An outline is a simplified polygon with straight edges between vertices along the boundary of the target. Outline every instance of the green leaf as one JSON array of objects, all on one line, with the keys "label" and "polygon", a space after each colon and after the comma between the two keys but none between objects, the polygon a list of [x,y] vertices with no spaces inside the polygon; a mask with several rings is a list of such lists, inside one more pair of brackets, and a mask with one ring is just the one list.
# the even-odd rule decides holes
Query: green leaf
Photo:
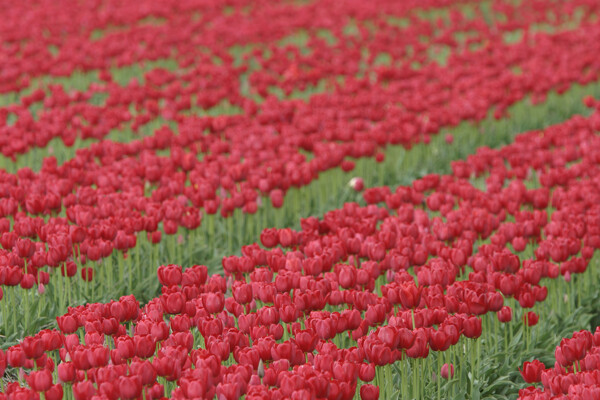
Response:
[{"label": "green leaf", "polygon": [[465,389],[460,389],[458,393],[457,393],[451,398],[454,400],[464,400],[467,398],[467,394]]},{"label": "green leaf", "polygon": [[521,327],[511,340],[509,344],[509,349],[512,349],[518,346],[521,346],[522,344],[522,339],[524,330],[523,327]]}]

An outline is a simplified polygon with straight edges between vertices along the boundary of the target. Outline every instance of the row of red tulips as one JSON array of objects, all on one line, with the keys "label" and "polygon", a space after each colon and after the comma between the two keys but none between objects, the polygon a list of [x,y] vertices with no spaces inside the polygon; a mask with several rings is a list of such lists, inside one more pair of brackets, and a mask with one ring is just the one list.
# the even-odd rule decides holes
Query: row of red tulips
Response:
[{"label": "row of red tulips", "polygon": [[[11,59],[16,64],[14,68],[7,68],[6,78],[11,86],[19,86],[19,75],[73,74],[78,69],[101,70],[97,82],[84,90],[68,92],[60,85],[48,85],[20,98],[20,102],[3,108],[4,130],[0,147],[6,156],[13,157],[26,151],[31,147],[44,147],[52,138],[59,137],[69,146],[78,138],[102,138],[129,121],[134,132],[159,116],[178,121],[189,111],[198,107],[208,109],[226,100],[230,103],[255,112],[256,104],[240,95],[240,78],[250,69],[250,62],[242,60],[242,66],[234,66],[235,59],[224,48],[244,44],[253,39],[262,47],[277,51],[275,40],[300,29],[309,29],[312,35],[327,26],[333,26],[340,32],[347,20],[330,17],[337,9],[315,4],[303,7],[285,6],[271,4],[251,5],[253,9],[250,15],[240,15],[240,9],[248,8],[248,4],[235,5],[234,16],[224,17],[222,8],[199,4],[188,4],[184,7],[202,14],[201,21],[191,12],[181,14],[179,3],[157,7],[151,3],[143,14],[136,10],[112,9],[105,19],[85,18],[90,10],[72,8],[59,4],[55,7],[69,13],[82,13],[81,17],[70,20],[76,25],[83,19],[94,21],[82,27],[73,26],[61,42],[51,44],[58,47],[59,55],[50,58],[47,54],[50,39],[39,35],[39,31],[31,32],[29,46],[44,50],[34,53],[44,61],[38,62],[31,56],[32,50],[24,51],[27,61],[19,60],[19,43],[11,52]],[[137,76],[133,76],[126,88],[114,82],[123,80],[121,71],[110,72],[111,66],[158,59],[173,59],[177,71],[155,68],[144,74],[141,85]],[[110,24],[112,17],[129,24],[97,41],[89,38],[92,31]],[[373,14],[374,9],[351,1],[343,10],[349,15],[358,15],[361,20],[371,17],[384,18]],[[155,21],[138,26],[134,21],[153,15],[166,20],[161,23]],[[153,43],[141,51],[125,44],[140,42]],[[89,103],[92,98],[106,96],[104,107]],[[281,24],[280,29],[272,30],[274,24],[261,22],[275,19]],[[397,8],[395,15],[400,17],[407,13],[406,7]],[[20,11],[39,19],[35,9]],[[229,29],[233,19],[237,19],[235,33]],[[323,70],[317,80],[332,76]],[[9,115],[17,118],[15,124],[7,123]],[[427,33],[421,26],[418,31],[409,35],[416,38],[418,32]],[[320,10],[322,17],[315,19],[315,8]],[[94,54],[92,64],[82,62]],[[242,22],[252,17],[252,25]],[[437,2],[425,2],[424,7]],[[129,14],[125,21],[122,13]],[[287,23],[291,17],[295,23]],[[76,47],[70,41],[80,43]],[[335,76],[344,75],[342,70]],[[57,11],[51,7],[47,12]],[[115,43],[121,43],[116,50]],[[13,27],[22,31],[20,26]]]},{"label": "row of red tulips", "polygon": [[[115,65],[121,66],[162,58],[174,58],[183,68],[195,63],[210,61],[204,55],[220,57],[223,63],[231,65],[234,59],[221,49],[239,45],[264,46],[304,29],[316,43],[325,28],[336,41],[345,41],[348,37],[341,30],[358,23],[362,34],[368,26],[376,28],[388,40],[386,29],[397,29],[395,20],[405,18],[409,23],[418,25],[418,31],[402,30],[416,62],[424,62],[425,45],[414,41],[414,34],[435,35],[434,44],[453,44],[452,31],[445,31],[447,24],[462,23],[466,30],[480,31],[483,20],[482,10],[475,5],[461,9],[455,2],[432,0],[416,2],[381,2],[376,6],[355,1],[347,1],[334,7],[325,2],[317,1],[305,5],[277,4],[270,2],[239,2],[229,5],[202,1],[147,3],[135,8],[113,2],[99,2],[74,6],[58,2],[43,5],[21,4],[3,8],[4,18],[13,22],[4,27],[2,34],[6,47],[1,50],[6,66],[1,77],[2,92],[13,92],[28,86],[30,77],[43,75],[68,76],[81,71],[107,70]],[[573,1],[558,5],[543,2],[516,6],[509,2],[494,1],[490,7],[495,13],[499,30],[524,28],[531,22],[551,25],[560,24],[573,17],[574,11],[581,7],[585,18],[593,12],[595,5]],[[323,74],[333,63],[320,64],[316,57],[309,64],[301,54],[289,54],[285,57],[299,57],[297,62],[282,66],[276,60],[280,55],[275,47],[267,47],[276,53],[269,59],[258,59],[267,73],[258,73],[253,81],[262,82],[275,79],[274,73],[283,75],[288,82],[292,77],[300,86],[316,82],[310,78],[316,66]],[[418,11],[431,9],[435,11],[445,6],[448,18],[439,18],[432,23],[419,17]],[[377,57],[377,43],[387,40],[369,39],[369,66]],[[403,49],[399,55],[386,46],[385,51],[394,59],[405,54]],[[484,41],[471,33],[466,45]],[[465,15],[467,10],[475,15],[475,21],[471,23]],[[127,43],[140,43],[149,44],[131,48]],[[94,37],[96,32],[104,34],[101,38]],[[346,68],[339,61],[336,68]],[[21,19],[14,19],[11,15],[21,15]],[[336,18],[341,13],[347,18]],[[337,52],[344,47],[339,48],[331,47]],[[515,18],[517,13],[524,17]]]},{"label": "row of red tulips", "polygon": [[599,372],[600,366],[600,328],[596,328],[595,334],[585,330],[574,332],[571,339],[566,338],[561,340],[555,351],[555,366],[548,369],[539,359],[524,363],[521,373],[525,382],[537,384],[542,383],[541,387],[532,386],[519,391],[519,399],[530,400],[564,399],[583,400],[591,400],[600,399],[600,376]]},{"label": "row of red tulips", "polygon": [[[406,80],[404,76],[389,78],[389,87],[371,84],[366,80],[350,83],[341,88],[337,96],[315,98],[308,104],[288,102],[272,102],[273,110],[261,113],[252,123],[246,116],[207,118],[187,118],[181,123],[179,135],[167,128],[160,129],[151,137],[125,144],[102,142],[79,151],[75,158],[59,167],[53,158],[46,158],[40,174],[23,167],[17,174],[2,173],[0,206],[2,257],[4,265],[0,270],[0,284],[28,288],[48,284],[51,275],[76,275],[91,280],[99,267],[94,263],[112,254],[114,250],[125,251],[135,248],[139,241],[147,241],[137,233],[146,232],[150,242],[160,242],[162,233],[175,234],[181,226],[192,231],[201,224],[201,212],[229,217],[238,208],[251,215],[262,205],[261,195],[269,195],[273,207],[281,207],[286,190],[305,185],[317,178],[320,172],[339,166],[350,171],[354,164],[347,157],[382,156],[379,145],[402,142],[408,145],[424,134],[434,132],[442,125],[455,124],[464,119],[483,116],[490,106],[503,102],[506,84],[519,93],[509,103],[531,91],[541,94],[553,87],[563,87],[574,79],[585,82],[595,78],[597,64],[586,41],[594,39],[600,32],[598,24],[587,22],[579,29],[565,33],[539,36],[534,46],[527,41],[512,47],[494,41],[486,50],[465,54],[451,67],[457,70],[455,83],[466,77],[459,91],[449,92],[449,97],[440,98],[440,90],[451,85],[448,81],[442,87],[430,70],[423,76],[416,70],[414,84],[423,87],[424,108],[429,111],[427,121],[416,116],[423,108],[410,111],[384,107],[396,94]],[[331,114],[332,107],[339,109],[339,98],[359,97],[366,101],[353,100],[346,115]],[[543,79],[543,69],[555,62],[569,67]],[[511,65],[519,65],[526,73],[510,76],[503,72]],[[491,100],[465,107],[466,97]],[[489,84],[471,84],[487,75]],[[315,157],[310,159],[301,153],[310,149]],[[158,151],[170,149],[170,156],[159,156]],[[109,281],[112,271],[100,271]],[[459,68],[458,61],[469,65],[466,70]],[[112,275],[123,279],[123,271]],[[411,84],[411,97],[416,93]],[[371,115],[386,110],[384,115]],[[373,101],[380,94],[381,100]]]},{"label": "row of red tulips", "polygon": [[229,59],[226,49],[232,46],[276,41],[301,29],[311,30],[326,29],[339,23],[335,16],[343,15],[361,20],[376,19],[384,15],[403,17],[419,10],[444,7],[468,1],[452,2],[445,0],[407,1],[400,4],[392,1],[382,1],[377,6],[357,1],[347,0],[334,6],[325,1],[313,1],[307,4],[293,4],[289,2],[253,1],[236,1],[226,2],[198,0],[152,2],[144,1],[133,6],[112,0],[72,4],[66,0],[46,3],[6,3],[0,11],[0,16],[7,21],[0,33],[5,44],[0,51],[0,58],[5,66],[0,77],[0,93],[14,92],[27,87],[32,77],[48,75],[55,77],[68,76],[84,71],[108,69],[114,66],[123,66],[161,58],[174,58],[184,67],[201,61],[199,47],[206,53]]},{"label": "row of red tulips", "polygon": [[[526,327],[537,325],[538,315],[530,309],[540,302],[553,302],[552,307],[564,307],[563,296],[553,279],[585,272],[596,248],[600,247],[598,187],[600,172],[600,109],[588,118],[577,117],[548,129],[521,134],[514,143],[498,150],[483,149],[463,162],[455,162],[452,176],[428,175],[409,186],[370,188],[363,193],[368,206],[349,203],[319,219],[312,217],[302,221],[302,230],[266,229],[260,237],[265,249],[256,244],[242,248],[242,255],[223,258],[225,277],[209,274],[203,265],[182,270],[180,266],[166,265],[157,270],[163,293],[141,308],[132,296],[108,303],[76,307],[57,319],[59,330],[45,330],[0,353],[0,365],[21,368],[20,376],[30,388],[11,382],[4,391],[7,398],[37,398],[41,392],[51,400],[73,395],[77,399],[106,398],[214,397],[237,398],[352,398],[357,390],[364,399],[392,396],[390,364],[401,363],[402,396],[410,388],[413,397],[422,397],[435,357],[434,370],[449,378],[459,367],[455,357],[470,357],[470,396],[478,379],[479,339],[484,329],[481,316],[494,312],[502,323],[511,322],[514,312],[522,313]],[[486,345],[498,344],[498,337],[486,323]],[[593,291],[588,278],[577,289],[579,297]],[[485,178],[485,189],[474,187],[473,177]],[[599,105],[593,99],[585,99],[590,106]],[[540,284],[546,278],[551,290]],[[574,360],[564,349],[565,360]]]},{"label": "row of red tulips", "polygon": [[[488,26],[480,10],[472,21],[454,9],[448,22],[423,20],[411,14],[411,25],[400,28],[389,21],[389,14],[382,9],[377,13],[363,2],[349,2],[346,15],[357,15],[358,35],[348,37],[344,30],[348,20],[332,17],[327,27],[335,39],[334,45],[319,38],[320,19],[314,18],[313,7],[299,8],[308,18],[301,18],[310,37],[305,55],[298,46],[261,45],[238,66],[232,56],[223,53],[221,37],[203,36],[192,16],[186,21],[172,20],[166,33],[157,27],[159,33],[169,38],[167,46],[155,45],[157,51],[171,51],[173,41],[185,48],[176,53],[185,55],[185,62],[174,56],[179,64],[174,72],[159,67],[146,72],[142,84],[135,76],[124,87],[114,81],[120,75],[105,70],[83,91],[66,91],[61,85],[48,85],[20,98],[19,102],[2,108],[0,151],[11,159],[36,147],[44,148],[52,139],[61,138],[67,146],[72,146],[77,138],[103,138],[112,132],[130,128],[133,132],[158,119],[176,125],[180,134],[187,137],[180,143],[170,143],[169,131],[142,146],[163,149],[169,144],[189,148],[188,158],[196,158],[198,153],[220,155],[242,151],[244,158],[272,150],[275,145],[290,151],[291,160],[298,158],[299,148],[313,152],[318,159],[322,153],[335,153],[333,166],[338,166],[344,157],[373,156],[379,146],[392,143],[408,146],[445,126],[453,126],[464,120],[482,120],[492,108],[500,117],[508,106],[530,94],[539,102],[551,89],[564,90],[573,83],[588,83],[598,79],[598,65],[592,55],[597,44],[598,24],[593,17],[598,11],[597,3],[586,1],[524,3],[516,7],[505,1],[496,0],[493,7],[508,20]],[[332,95],[312,97],[308,102],[278,101],[274,97],[259,105],[240,91],[240,80],[250,82],[251,91],[266,97],[271,87],[286,92],[323,82],[331,86]],[[189,116],[223,103],[237,106],[242,115],[212,119]],[[450,53],[447,66],[442,67],[428,58],[431,46],[443,46]],[[253,165],[242,165],[235,157],[229,157],[227,175],[235,181]],[[503,35],[523,31],[521,42],[508,44],[503,41]],[[532,32],[534,24],[545,24],[559,32],[548,34]],[[209,55],[197,44],[196,35],[212,40]],[[392,64],[383,67],[377,63],[377,55],[390,55]],[[579,24],[575,30],[560,32],[565,21]],[[361,48],[370,54],[364,67],[359,66]],[[475,51],[456,38],[469,34],[467,45],[479,45]],[[338,13],[336,7],[323,7],[319,14]],[[572,15],[576,8],[585,15],[580,22]],[[293,185],[301,184],[302,178],[291,177]],[[84,42],[80,48],[94,47],[92,42]],[[206,130],[219,134],[206,136],[199,131]],[[377,25],[377,34],[367,28],[371,24]],[[411,55],[396,50],[413,48]],[[181,25],[190,27],[182,37]],[[256,160],[264,168],[264,157]],[[259,70],[251,71],[253,65],[260,65]],[[104,98],[98,106],[96,98]],[[397,12],[407,12],[403,6]]]}]

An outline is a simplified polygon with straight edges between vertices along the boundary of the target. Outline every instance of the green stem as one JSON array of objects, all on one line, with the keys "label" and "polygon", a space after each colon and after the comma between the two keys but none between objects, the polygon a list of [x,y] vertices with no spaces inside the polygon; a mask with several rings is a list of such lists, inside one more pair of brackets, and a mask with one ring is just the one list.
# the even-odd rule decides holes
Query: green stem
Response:
[{"label": "green stem", "polygon": [[231,254],[233,251],[233,221],[232,217],[228,217],[227,219],[226,217],[227,223],[227,236],[228,250],[228,254]]},{"label": "green stem", "polygon": [[131,249],[136,252],[135,253],[135,260],[136,278],[139,283],[142,279],[142,275],[141,271],[142,271],[140,260],[140,253],[142,250],[143,245],[144,247],[144,243],[139,243],[142,239],[140,238],[144,238],[144,235],[136,235],[137,237],[136,244],[138,244],[135,249]]},{"label": "green stem", "polygon": [[[442,356],[439,352],[437,355],[437,369],[436,374],[437,380],[436,378],[437,384],[437,399],[440,400],[441,398],[441,383],[442,375],[441,377],[442,361]],[[449,367],[448,377],[450,377],[450,369]]]},{"label": "green stem", "polygon": [[471,366],[470,364],[471,369],[471,373],[470,390],[471,398],[473,398],[474,391],[475,371],[475,362],[476,356],[475,352],[473,348],[473,344],[472,340],[469,344],[470,355],[471,359]]},{"label": "green stem", "polygon": [[28,331],[30,317],[29,300],[29,294],[27,290],[23,290],[24,292],[22,297],[24,298],[24,332],[27,333]]},{"label": "green stem", "polygon": [[102,267],[106,269],[108,276],[107,281],[101,283],[104,290],[108,290],[108,288],[112,288],[115,282],[114,283],[113,270],[113,257],[114,251],[107,257],[106,262],[106,264]]}]

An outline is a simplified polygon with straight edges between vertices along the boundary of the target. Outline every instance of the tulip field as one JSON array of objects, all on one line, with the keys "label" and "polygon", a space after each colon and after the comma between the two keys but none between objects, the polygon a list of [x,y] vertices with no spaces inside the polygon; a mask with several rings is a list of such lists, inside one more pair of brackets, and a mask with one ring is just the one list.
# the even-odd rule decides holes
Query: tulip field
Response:
[{"label": "tulip field", "polygon": [[117,0],[0,0],[0,267],[0,400],[317,399],[561,399],[600,400],[600,109],[600,2],[595,0],[173,0],[124,2]]}]

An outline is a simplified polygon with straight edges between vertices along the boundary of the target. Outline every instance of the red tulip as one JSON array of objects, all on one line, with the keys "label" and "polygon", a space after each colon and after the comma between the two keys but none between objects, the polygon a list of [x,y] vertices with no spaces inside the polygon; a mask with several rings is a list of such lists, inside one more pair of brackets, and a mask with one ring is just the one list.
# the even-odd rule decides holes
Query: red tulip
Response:
[{"label": "red tulip", "polygon": [[34,286],[35,282],[35,278],[34,275],[30,274],[24,274],[21,280],[20,286],[24,289],[30,289]]},{"label": "red tulip", "polygon": [[450,365],[446,363],[442,366],[440,373],[441,377],[445,379],[453,378],[454,376],[454,367],[451,363]]},{"label": "red tulip", "polygon": [[444,351],[448,349],[452,343],[451,340],[452,338],[443,331],[442,330],[438,330],[433,332],[432,331],[429,341],[430,346],[432,350],[437,351]]},{"label": "red tulip", "polygon": [[278,244],[279,238],[276,229],[269,228],[265,228],[261,233],[260,238],[261,242],[264,246],[268,248],[272,248],[276,246]]},{"label": "red tulip", "polygon": [[367,384],[366,385],[362,385],[360,388],[360,393],[361,399],[366,400],[374,400],[379,399],[380,390],[379,387],[373,385]]},{"label": "red tulip", "polygon": [[364,382],[371,382],[375,377],[375,365],[372,363],[368,364],[361,364],[359,371],[359,378]]},{"label": "red tulip", "polygon": [[25,365],[26,357],[25,353],[21,346],[13,346],[8,349],[6,353],[6,358],[7,362],[11,367],[16,368],[22,367]]},{"label": "red tulip", "polygon": [[511,322],[512,318],[512,309],[508,306],[503,306],[497,313],[498,320],[503,323]]},{"label": "red tulip", "polygon": [[82,267],[81,273],[82,279],[87,282],[91,282],[93,279],[94,271],[92,268],[88,267],[84,267],[83,269]]},{"label": "red tulip", "polygon": [[63,396],[63,389],[62,385],[58,384],[55,384],[49,389],[44,393],[45,399],[50,400],[62,400]]},{"label": "red tulip", "polygon": [[141,358],[148,358],[155,354],[154,353],[156,348],[156,344],[150,335],[143,336],[139,336],[135,335],[134,338],[134,343],[136,355]]},{"label": "red tulip", "polygon": [[70,362],[68,363],[63,362],[58,365],[58,376],[61,382],[66,383],[70,383],[74,381],[76,377],[74,364]]},{"label": "red tulip", "polygon": [[51,371],[44,369],[45,370],[35,371],[31,372],[29,376],[27,376],[27,382],[31,389],[35,390],[37,392],[44,392],[50,389],[53,383],[52,380],[52,375]]},{"label": "red tulip", "polygon": [[223,311],[225,301],[224,297],[222,293],[209,293],[202,297],[204,306],[207,312],[211,314],[215,314]]},{"label": "red tulip", "polygon": [[178,292],[167,294],[166,293],[161,296],[161,301],[163,305],[165,312],[169,314],[178,314],[182,312],[184,308],[185,304],[185,299],[182,293]]},{"label": "red tulip", "polygon": [[481,336],[482,330],[482,326],[481,319],[474,317],[469,317],[463,321],[464,335],[469,338],[473,339],[477,338]]},{"label": "red tulip", "polygon": [[536,383],[541,381],[541,375],[545,368],[544,364],[537,360],[532,361],[534,362],[525,362],[522,369],[520,369],[521,374],[524,380],[528,383]]},{"label": "red tulip", "polygon": [[96,389],[91,381],[85,381],[79,382],[73,384],[72,388],[73,394],[76,400],[90,400],[96,393]]},{"label": "red tulip", "polygon": [[349,184],[351,188],[358,192],[362,191],[364,188],[364,182],[362,178],[358,177],[355,177],[350,180]]},{"label": "red tulip", "polygon": [[177,285],[181,284],[182,276],[182,271],[181,267],[173,264],[160,266],[157,271],[159,282],[164,286],[170,286]]},{"label": "red tulip", "polygon": [[133,376],[125,377],[121,376],[118,381],[118,385],[120,392],[122,398],[127,399],[132,399],[137,398],[141,395],[142,389],[142,382],[140,376]]},{"label": "red tulip", "polygon": [[3,350],[0,349],[0,376],[3,376],[7,366],[7,359],[6,355]]},{"label": "red tulip", "polygon": [[270,196],[271,202],[274,208],[281,208],[283,204],[283,199],[284,195],[282,191],[278,189],[276,189],[271,191]]},{"label": "red tulip", "polygon": [[44,346],[44,342],[38,337],[25,337],[21,343],[21,347],[24,352],[26,357],[30,359],[37,359],[43,355],[45,350]]},{"label": "red tulip", "polygon": [[534,312],[530,311],[523,318],[525,323],[529,326],[533,326],[537,324],[539,319],[539,316]]}]

